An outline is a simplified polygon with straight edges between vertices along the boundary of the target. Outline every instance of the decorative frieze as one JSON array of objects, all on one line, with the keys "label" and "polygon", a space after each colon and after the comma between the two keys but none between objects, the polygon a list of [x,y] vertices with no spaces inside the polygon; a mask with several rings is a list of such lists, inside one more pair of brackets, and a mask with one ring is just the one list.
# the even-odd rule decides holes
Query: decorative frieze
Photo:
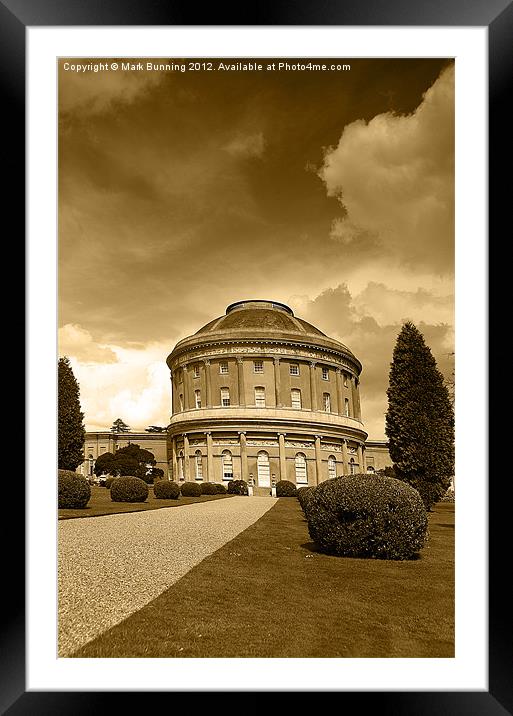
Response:
[{"label": "decorative frieze", "polygon": [[342,446],[341,444],[329,443],[321,443],[322,450],[323,449],[328,451],[337,452],[342,452]]},{"label": "decorative frieze", "polygon": [[247,439],[247,445],[257,447],[276,447],[280,444],[275,440],[267,440]]},{"label": "decorative frieze", "polygon": [[285,443],[285,447],[292,448],[302,448],[311,449],[315,446],[313,441],[309,442],[305,441],[294,441],[286,440]]}]

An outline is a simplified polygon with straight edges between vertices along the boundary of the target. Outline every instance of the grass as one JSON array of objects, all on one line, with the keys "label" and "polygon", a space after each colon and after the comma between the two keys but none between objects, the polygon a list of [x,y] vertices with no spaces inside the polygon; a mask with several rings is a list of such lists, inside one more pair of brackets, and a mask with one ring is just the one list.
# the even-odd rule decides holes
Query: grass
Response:
[{"label": "grass", "polygon": [[91,486],[91,497],[87,507],[80,509],[58,509],[58,520],[88,517],[92,517],[122,513],[144,511],[185,505],[230,497],[232,495],[205,495],[198,497],[181,497],[177,500],[171,499],[156,499],[153,494],[153,489],[151,485],[146,503],[134,503],[112,502],[109,490],[105,487]]},{"label": "grass", "polygon": [[175,584],[150,603],[75,652],[74,657],[442,657],[454,657],[454,504],[439,503],[430,515],[430,540],[418,560],[401,562],[342,558],[319,553],[309,538],[306,522],[296,499],[282,497],[262,518],[194,568]]}]

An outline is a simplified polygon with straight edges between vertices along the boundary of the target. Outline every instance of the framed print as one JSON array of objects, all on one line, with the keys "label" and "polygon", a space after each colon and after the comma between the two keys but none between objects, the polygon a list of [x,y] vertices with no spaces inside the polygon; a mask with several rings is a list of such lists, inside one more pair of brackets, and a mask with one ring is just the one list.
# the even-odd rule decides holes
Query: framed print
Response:
[{"label": "framed print", "polygon": [[[261,10],[232,15],[205,13],[199,24],[182,3],[163,9],[137,2],[89,6],[7,1],[0,6],[2,73],[11,160],[6,209],[13,213],[26,185],[27,283],[27,436],[26,523],[14,525],[7,557],[9,607],[2,637],[2,709],[7,713],[86,712],[129,692],[342,691],[390,713],[513,713],[507,612],[503,605],[507,503],[488,479],[489,458],[498,454],[487,438],[487,231],[497,234],[507,186],[498,180],[507,160],[496,144],[503,138],[512,15],[511,3],[434,6],[394,2],[382,10],[365,3]],[[353,486],[357,507],[327,508]],[[59,511],[55,481],[47,476],[59,466]],[[60,502],[65,490],[79,501]],[[427,421],[437,405],[428,441]]]}]

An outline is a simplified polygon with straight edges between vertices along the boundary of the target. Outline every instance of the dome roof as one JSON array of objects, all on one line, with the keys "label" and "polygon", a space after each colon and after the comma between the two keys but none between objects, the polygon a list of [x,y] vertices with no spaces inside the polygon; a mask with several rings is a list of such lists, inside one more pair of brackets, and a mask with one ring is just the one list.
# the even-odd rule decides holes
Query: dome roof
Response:
[{"label": "dome roof", "polygon": [[284,304],[269,301],[257,300],[236,302],[227,307],[226,314],[211,321],[197,331],[195,335],[202,335],[210,333],[217,333],[223,331],[246,331],[263,330],[267,332],[292,333],[303,335],[327,336],[324,333],[304,320],[296,318],[292,310]]},{"label": "dome roof", "polygon": [[229,343],[239,340],[245,341],[252,340],[265,342],[266,340],[306,345],[316,349],[323,349],[341,354],[350,359],[358,375],[362,366],[349,349],[338,341],[330,337],[308,322],[295,316],[291,308],[282,303],[268,300],[247,300],[234,303],[227,307],[225,315],[218,317],[204,325],[193,335],[178,342],[167,361],[170,367],[174,358],[188,350],[217,343]]}]

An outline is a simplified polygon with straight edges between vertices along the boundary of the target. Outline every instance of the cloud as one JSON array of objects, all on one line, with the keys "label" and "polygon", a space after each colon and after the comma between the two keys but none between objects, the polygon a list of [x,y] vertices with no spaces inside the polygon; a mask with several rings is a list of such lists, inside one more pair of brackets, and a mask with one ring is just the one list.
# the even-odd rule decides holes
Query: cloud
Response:
[{"label": "cloud", "polygon": [[109,346],[116,359],[115,363],[96,363],[86,361],[74,355],[70,358],[74,373],[80,386],[80,397],[87,430],[95,430],[108,429],[116,418],[120,417],[135,430],[142,430],[151,424],[167,425],[171,412],[171,389],[168,369],[165,360],[169,352],[169,345],[165,343],[150,343],[134,347]]},{"label": "cloud", "polygon": [[345,214],[334,219],[331,236],[345,244],[358,244],[377,235],[384,250],[396,256],[401,263],[416,267],[427,266],[440,273],[452,271],[454,235],[454,65],[444,70],[423,98],[422,102],[412,114],[400,115],[389,112],[377,115],[368,122],[360,119],[345,126],[337,146],[327,149],[319,175],[324,182],[329,196],[338,197]]},{"label": "cloud", "polygon": [[[90,71],[82,72],[64,71],[64,61],[62,59],[59,66],[59,111],[66,113],[80,111],[81,116],[99,114],[110,110],[119,104],[131,104],[143,94],[157,85],[162,80],[162,74],[158,72],[136,71],[106,71],[98,72]],[[98,65],[98,61],[85,59],[73,60],[73,64],[89,64]]]},{"label": "cloud", "polygon": [[60,355],[65,355],[85,363],[116,363],[118,359],[115,353],[108,346],[101,344],[95,342],[90,332],[75,324],[67,324],[59,329],[58,336],[59,349]]},{"label": "cloud", "polygon": [[244,157],[256,157],[260,158],[263,154],[265,147],[265,142],[263,134],[261,132],[249,135],[245,135],[239,134],[228,143],[224,148],[227,152],[233,156],[246,158]]}]

